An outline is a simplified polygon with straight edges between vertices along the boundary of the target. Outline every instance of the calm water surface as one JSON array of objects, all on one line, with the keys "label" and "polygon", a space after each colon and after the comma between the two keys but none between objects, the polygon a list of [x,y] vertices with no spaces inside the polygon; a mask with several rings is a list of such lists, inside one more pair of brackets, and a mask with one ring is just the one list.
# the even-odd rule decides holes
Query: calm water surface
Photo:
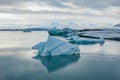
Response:
[{"label": "calm water surface", "polygon": [[72,56],[63,56],[51,57],[33,58],[37,53],[33,50],[31,48],[32,46],[41,41],[46,41],[46,40],[48,36],[47,32],[34,32],[30,33],[14,32],[0,32],[0,80],[120,80],[120,42],[114,41],[106,41],[104,45],[102,46],[98,45],[100,44],[90,45],[80,45],[81,52],[80,56],[76,55]]}]

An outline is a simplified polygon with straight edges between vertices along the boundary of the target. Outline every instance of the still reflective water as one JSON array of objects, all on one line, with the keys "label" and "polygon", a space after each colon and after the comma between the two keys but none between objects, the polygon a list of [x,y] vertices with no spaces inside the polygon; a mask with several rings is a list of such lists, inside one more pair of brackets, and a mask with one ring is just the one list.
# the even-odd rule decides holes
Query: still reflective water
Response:
[{"label": "still reflective water", "polygon": [[120,80],[120,42],[114,41],[106,41],[104,45],[102,46],[98,45],[100,44],[88,45],[80,45],[81,52],[80,56],[76,55],[72,56],[66,56],[48,57],[44,57],[38,58],[40,57],[33,57],[37,54],[36,51],[32,50],[32,46],[41,41],[46,41],[46,40],[48,36],[47,32],[34,32],[30,33],[14,32],[0,32],[0,80]]}]

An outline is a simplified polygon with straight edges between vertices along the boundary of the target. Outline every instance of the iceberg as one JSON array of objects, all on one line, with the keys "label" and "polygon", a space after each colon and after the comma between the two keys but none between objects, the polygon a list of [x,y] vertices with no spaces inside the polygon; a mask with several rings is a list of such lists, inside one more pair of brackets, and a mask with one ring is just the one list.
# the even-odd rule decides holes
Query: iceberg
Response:
[{"label": "iceberg", "polygon": [[63,32],[64,32],[63,36],[65,37],[69,37],[73,35],[74,33],[72,29],[70,28],[63,28]]},{"label": "iceberg", "polygon": [[62,55],[66,55],[79,54],[80,50],[78,46],[74,44],[68,43],[55,37],[56,36],[49,36],[46,42],[43,42],[39,43],[32,47],[33,49],[37,49],[38,51],[38,55],[43,56],[51,56]]},{"label": "iceberg", "polygon": [[59,29],[58,29],[55,27],[53,27],[53,28],[48,31],[48,33],[51,35],[53,35],[56,36],[54,35],[58,36],[62,36],[63,35],[63,31]]},{"label": "iceberg", "polygon": [[58,28],[54,27],[53,28],[48,31],[48,32],[50,35],[59,36],[69,37],[73,35],[74,33],[72,29],[70,28],[56,29]]},{"label": "iceberg", "polygon": [[32,47],[32,49],[39,49],[39,48],[44,46],[45,44],[45,42],[41,42]]},{"label": "iceberg", "polygon": [[103,45],[105,42],[103,38],[98,39],[86,38],[81,38],[77,36],[74,36],[67,38],[70,43],[75,44],[80,44],[78,45],[82,44],[81,45],[93,44],[100,43],[98,44]]}]

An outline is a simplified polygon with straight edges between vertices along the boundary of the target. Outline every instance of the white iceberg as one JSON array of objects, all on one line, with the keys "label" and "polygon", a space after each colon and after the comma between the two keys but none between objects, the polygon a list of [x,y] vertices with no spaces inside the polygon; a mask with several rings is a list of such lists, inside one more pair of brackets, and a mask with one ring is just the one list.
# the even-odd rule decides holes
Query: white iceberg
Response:
[{"label": "white iceberg", "polygon": [[39,43],[31,48],[39,50],[38,51],[38,55],[43,56],[49,56],[62,55],[66,55],[79,54],[80,50],[78,46],[70,43],[68,43],[53,36],[49,36],[47,41],[45,42],[43,42]]}]

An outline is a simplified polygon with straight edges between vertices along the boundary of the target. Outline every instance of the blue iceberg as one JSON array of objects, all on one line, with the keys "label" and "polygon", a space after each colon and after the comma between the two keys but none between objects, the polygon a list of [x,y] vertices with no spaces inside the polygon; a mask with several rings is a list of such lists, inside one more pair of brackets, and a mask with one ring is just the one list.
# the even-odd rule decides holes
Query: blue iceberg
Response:
[{"label": "blue iceberg", "polygon": [[77,36],[71,36],[73,37],[69,37],[67,38],[70,43],[75,44],[81,45],[94,44],[99,43],[97,44],[103,45],[105,42],[103,38],[98,39],[86,38],[81,38]]},{"label": "blue iceberg", "polygon": [[73,35],[74,33],[72,29],[70,28],[56,29],[58,28],[54,27],[53,28],[48,31],[48,32],[50,35],[59,36],[69,37]]},{"label": "blue iceberg", "polygon": [[62,36],[64,33],[62,30],[58,29],[55,27],[54,27],[47,32],[51,35],[58,36]]},{"label": "blue iceberg", "polygon": [[43,42],[39,43],[31,48],[39,50],[38,51],[38,55],[43,56],[51,56],[62,55],[66,55],[79,54],[80,50],[78,46],[74,44],[68,43],[53,36],[49,36],[47,41],[45,42]]}]

